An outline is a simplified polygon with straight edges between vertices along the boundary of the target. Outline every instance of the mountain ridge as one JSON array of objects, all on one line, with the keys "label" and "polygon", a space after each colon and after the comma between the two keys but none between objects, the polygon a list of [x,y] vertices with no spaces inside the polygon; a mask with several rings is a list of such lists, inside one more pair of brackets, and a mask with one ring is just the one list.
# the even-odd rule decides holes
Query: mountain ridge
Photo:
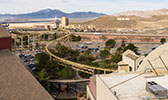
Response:
[{"label": "mountain ridge", "polygon": [[65,16],[69,18],[85,18],[94,17],[98,17],[106,14],[101,13],[91,12],[92,11],[86,12],[78,12],[66,13],[60,10],[56,9],[51,9],[47,8],[49,9],[45,9],[29,13],[19,14],[0,14],[0,18],[15,19],[34,19],[38,18],[36,19],[49,18],[55,18],[53,17],[62,18],[60,17]]}]

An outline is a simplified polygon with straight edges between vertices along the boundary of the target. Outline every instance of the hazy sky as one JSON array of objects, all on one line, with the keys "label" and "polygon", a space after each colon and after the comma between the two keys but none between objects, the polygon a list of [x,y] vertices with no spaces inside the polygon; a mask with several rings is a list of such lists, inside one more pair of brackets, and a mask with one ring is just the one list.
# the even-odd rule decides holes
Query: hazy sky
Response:
[{"label": "hazy sky", "polygon": [[130,10],[150,10],[155,9],[168,8],[168,0],[0,0],[0,12],[1,14],[8,13],[16,14],[19,13],[24,13],[36,11],[48,8],[61,10],[65,12],[84,11],[91,11],[100,12],[108,14],[112,14],[118,12]]}]

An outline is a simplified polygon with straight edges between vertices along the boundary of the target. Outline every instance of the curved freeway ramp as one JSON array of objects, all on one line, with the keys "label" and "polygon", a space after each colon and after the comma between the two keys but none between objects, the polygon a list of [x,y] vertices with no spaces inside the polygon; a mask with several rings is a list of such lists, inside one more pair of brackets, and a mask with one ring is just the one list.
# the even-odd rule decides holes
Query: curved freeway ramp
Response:
[{"label": "curved freeway ramp", "polygon": [[49,46],[56,42],[60,41],[70,36],[71,34],[71,32],[67,30],[66,29],[67,34],[66,35],[59,38],[53,41],[49,42],[46,46],[46,50],[49,55],[57,60],[60,64],[65,65],[71,66],[73,70],[74,68],[75,70],[83,72],[91,75],[95,74],[95,70],[98,71],[104,71],[105,74],[107,71],[109,72],[113,72],[116,70],[109,69],[99,68],[91,66],[81,64],[67,60],[59,57],[55,55],[51,52],[50,53]]}]

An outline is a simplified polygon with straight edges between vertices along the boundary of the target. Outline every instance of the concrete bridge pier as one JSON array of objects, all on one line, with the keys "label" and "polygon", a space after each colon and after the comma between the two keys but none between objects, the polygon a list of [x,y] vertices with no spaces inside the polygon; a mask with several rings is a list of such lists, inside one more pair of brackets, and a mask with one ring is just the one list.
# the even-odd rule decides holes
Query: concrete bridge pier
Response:
[{"label": "concrete bridge pier", "polygon": [[21,50],[23,50],[23,35],[21,38]]}]

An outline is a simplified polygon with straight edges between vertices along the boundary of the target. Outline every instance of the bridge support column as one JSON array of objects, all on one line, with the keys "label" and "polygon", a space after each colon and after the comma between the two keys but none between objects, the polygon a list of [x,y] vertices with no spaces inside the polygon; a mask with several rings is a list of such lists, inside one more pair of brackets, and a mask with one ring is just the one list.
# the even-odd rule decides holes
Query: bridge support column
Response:
[{"label": "bridge support column", "polygon": [[16,43],[17,45],[16,41],[16,37],[15,36],[14,41],[15,51],[16,53]]},{"label": "bridge support column", "polygon": [[33,52],[35,48],[35,34],[33,34]]},{"label": "bridge support column", "polygon": [[106,74],[106,71],[104,71],[104,74]]},{"label": "bridge support column", "polygon": [[95,70],[93,68],[93,75],[95,75]]},{"label": "bridge support column", "polygon": [[77,96],[77,83],[75,83],[75,92]]},{"label": "bridge support column", "polygon": [[30,37],[28,34],[28,42],[27,40],[28,44],[28,49],[30,49],[30,42],[29,44],[30,40],[29,41]]},{"label": "bridge support column", "polygon": [[52,56],[50,54],[49,59],[50,57],[50,61],[52,61]]},{"label": "bridge support column", "polygon": [[21,37],[21,50],[23,50],[23,37]]},{"label": "bridge support column", "polygon": [[69,84],[67,82],[67,96],[69,92]]},{"label": "bridge support column", "polygon": [[59,92],[61,92],[61,83],[58,84]]}]

